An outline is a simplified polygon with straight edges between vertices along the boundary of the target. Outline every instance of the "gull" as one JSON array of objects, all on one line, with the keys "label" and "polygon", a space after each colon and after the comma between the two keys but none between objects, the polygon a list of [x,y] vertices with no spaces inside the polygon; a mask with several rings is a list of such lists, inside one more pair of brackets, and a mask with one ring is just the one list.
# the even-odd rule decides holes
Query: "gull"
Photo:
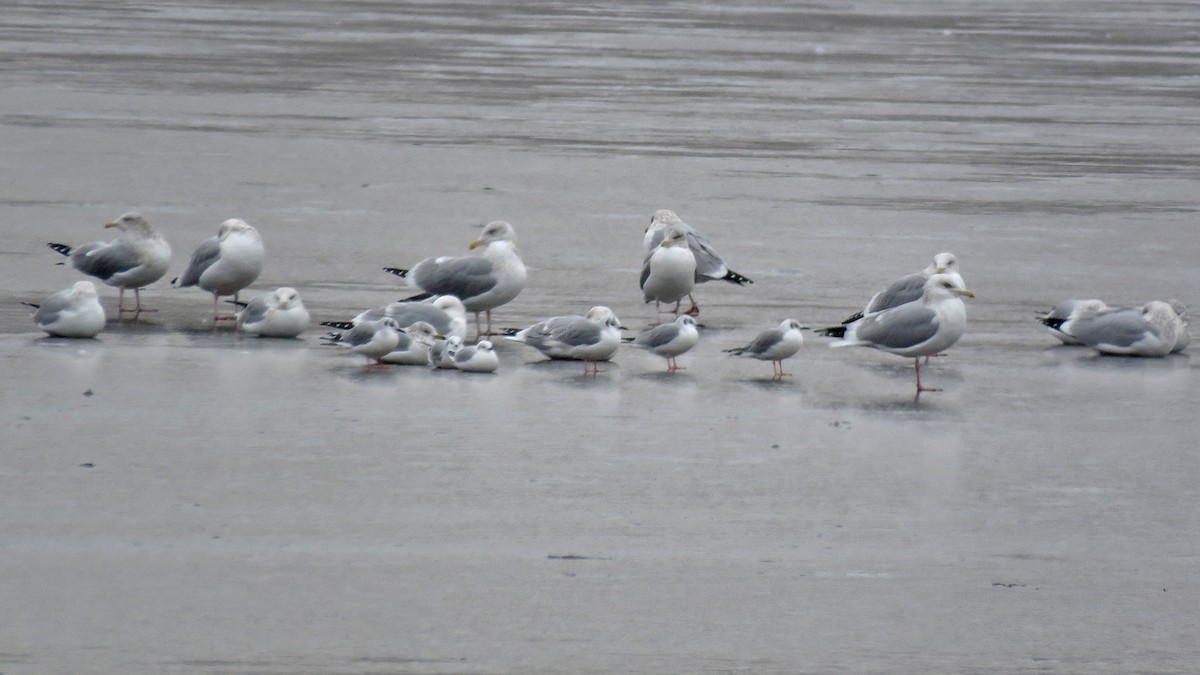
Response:
[{"label": "gull", "polygon": [[399,365],[415,365],[424,366],[430,364],[430,352],[435,340],[442,337],[431,323],[423,321],[418,321],[399,330],[396,346],[387,354],[381,358],[381,362]]},{"label": "gull", "polygon": [[1039,315],[1038,320],[1048,331],[1066,345],[1083,345],[1081,341],[1072,335],[1070,323],[1072,319],[1087,315],[1092,315],[1109,308],[1104,302],[1098,299],[1071,299],[1060,302],[1043,315]]},{"label": "gull", "polygon": [[[171,261],[171,248],[164,238],[139,214],[131,212],[105,224],[104,228],[115,228],[121,231],[121,236],[111,241],[89,243],[74,247],[59,243],[48,243],[49,248],[68,257],[67,265],[119,289],[118,317],[126,313],[138,314],[153,311],[142,307],[140,301],[140,289],[158,280],[166,273]],[[124,308],[124,294],[127,289],[133,289],[135,297],[135,309]]]},{"label": "gull", "polygon": [[[685,232],[689,248],[692,252],[696,260],[695,283],[701,283],[717,280],[725,281],[739,286],[754,282],[748,278],[728,268],[720,255],[716,253],[709,240],[680,219],[673,211],[662,209],[652,213],[650,223],[646,230],[643,242],[645,250],[649,252],[659,245],[669,227],[678,227]],[[688,297],[692,305],[687,313],[695,315],[699,313],[699,308],[689,291]]]},{"label": "gull", "polygon": [[454,351],[450,354],[452,362],[457,369],[463,372],[480,373],[494,373],[498,368],[499,362],[492,343],[487,340],[483,340],[474,345],[458,345]]},{"label": "gull", "polygon": [[350,321],[324,321],[320,325],[347,330],[357,323],[366,320],[375,320],[388,315],[396,320],[397,324],[406,328],[419,321],[427,322],[435,328],[436,332],[446,336],[456,335],[465,339],[467,326],[466,310],[463,304],[457,297],[450,295],[434,296],[429,301],[415,302],[398,301],[362,312]]},{"label": "gull", "polygon": [[1185,349],[1190,343],[1191,338],[1190,334],[1187,310],[1185,305],[1179,301],[1174,299],[1166,301],[1172,308],[1176,315],[1177,325],[1177,336],[1176,343],[1172,350],[1172,353],[1178,353]]},{"label": "gull", "polygon": [[695,283],[696,258],[689,248],[684,230],[678,227],[672,227],[667,229],[660,243],[645,256],[640,281],[645,303],[654,301],[658,312],[660,302],[675,302],[673,313],[678,314],[682,298],[689,295]]},{"label": "gull", "polygon": [[607,306],[594,306],[584,316],[574,315],[556,316],[537,323],[506,338],[532,347],[551,359],[564,360],[581,360],[584,364],[584,375],[600,373],[596,362],[609,360],[616,352],[620,344],[620,321]]},{"label": "gull", "polygon": [[677,364],[676,358],[694,347],[699,342],[699,335],[694,318],[690,315],[678,316],[675,321],[650,328],[628,341],[631,345],[651,352],[666,359],[668,372],[674,372],[685,368]]},{"label": "gull", "polygon": [[923,387],[920,378],[920,357],[939,353],[954,345],[965,332],[966,312],[962,297],[976,297],[973,292],[965,288],[957,275],[933,274],[925,283],[923,294],[919,300],[869,314],[850,323],[820,330],[823,334],[842,339],[830,345],[835,348],[854,346],[864,346],[902,356],[914,358],[916,378],[917,398],[923,392],[941,390]]},{"label": "gull", "polygon": [[1063,326],[1077,340],[1103,354],[1131,356],[1160,357],[1175,351],[1181,332],[1186,332],[1186,325],[1170,303],[1161,301],[1152,301],[1141,307],[1132,307],[1097,309],[1093,307],[1080,309]]},{"label": "gull", "polygon": [[280,287],[274,291],[260,295],[251,300],[237,315],[237,328],[244,332],[262,337],[293,338],[297,337],[307,329],[311,318],[303,304],[296,289],[289,287]]},{"label": "gull", "polygon": [[457,351],[463,343],[463,339],[457,336],[449,336],[451,337],[435,341],[430,351],[429,364],[436,369],[455,369],[453,358],[453,353]]},{"label": "gull", "polygon": [[803,343],[802,326],[796,319],[786,319],[777,327],[762,332],[752,341],[745,346],[724,350],[734,356],[740,356],[773,362],[773,380],[780,380],[788,374],[784,372],[782,361],[796,354]]},{"label": "gull", "polygon": [[91,281],[82,280],[77,282],[71,287],[55,293],[48,298],[40,305],[26,302],[21,303],[36,309],[33,316],[34,321],[38,328],[52,336],[74,338],[93,338],[103,329],[106,323],[105,313],[99,302],[97,290]]},{"label": "gull", "polygon": [[254,282],[262,270],[265,254],[261,237],[256,229],[239,219],[228,219],[221,224],[217,235],[201,243],[194,252],[189,264],[182,274],[171,282],[177,287],[197,286],[214,296],[214,321],[230,319],[219,315],[217,305],[219,297],[232,295],[236,304],[239,292]]},{"label": "gull", "polygon": [[384,366],[383,359],[397,347],[400,339],[400,329],[393,319],[385,317],[377,320],[361,322],[342,334],[326,338],[326,343],[349,348],[354,352],[366,356],[369,360],[368,368],[375,365]]},{"label": "gull", "polygon": [[861,311],[854,313],[841,323],[848,324],[859,319],[868,314],[904,304],[920,299],[924,292],[926,281],[935,274],[944,274],[956,277],[960,285],[965,288],[965,284],[958,271],[956,255],[948,252],[942,252],[935,255],[932,263],[922,271],[904,276],[894,281],[885,289],[873,295]]},{"label": "gull", "polygon": [[[471,250],[482,248],[481,254],[474,256],[447,256],[423,259],[410,269],[388,267],[383,270],[406,279],[410,286],[423,292],[408,300],[424,299],[433,295],[453,295],[459,298],[467,310],[476,314],[477,337],[492,335],[491,311],[513,300],[524,288],[527,272],[516,246],[516,236],[513,227],[505,221],[493,221],[485,227],[480,237],[469,244]],[[487,331],[483,331],[480,317],[481,313],[487,313]]]}]

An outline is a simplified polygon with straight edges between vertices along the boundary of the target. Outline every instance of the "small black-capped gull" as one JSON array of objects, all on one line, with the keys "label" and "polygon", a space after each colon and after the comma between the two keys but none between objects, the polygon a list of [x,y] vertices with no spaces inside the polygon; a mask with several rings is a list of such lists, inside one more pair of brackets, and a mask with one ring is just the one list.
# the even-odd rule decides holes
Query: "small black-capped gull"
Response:
[{"label": "small black-capped gull", "polygon": [[773,362],[773,380],[779,380],[788,374],[784,372],[782,361],[796,354],[803,343],[802,326],[796,319],[786,319],[777,327],[762,332],[752,341],[745,346],[724,350],[732,355]]},{"label": "small black-capped gull", "polygon": [[[685,232],[689,247],[696,260],[695,279],[696,284],[717,280],[729,282],[739,286],[754,282],[750,279],[729,269],[723,259],[715,250],[707,238],[683,221],[672,210],[662,209],[652,213],[650,223],[646,230],[643,242],[646,252],[652,251],[660,243],[669,227],[678,227]],[[688,314],[699,314],[699,308],[690,292],[688,296],[692,304]]]},{"label": "small black-capped gull", "polygon": [[[168,243],[141,215],[131,212],[105,224],[104,228],[115,228],[121,231],[121,236],[111,241],[89,243],[74,247],[59,243],[48,243],[50,248],[68,257],[67,265],[81,272],[119,289],[118,315],[154,311],[140,306],[140,290],[164,276],[170,265],[172,254]],[[133,289],[135,297],[135,307],[131,309],[124,308],[124,292]]]},{"label": "small black-capped gull", "polygon": [[487,340],[483,340],[474,345],[457,345],[455,349],[450,356],[455,367],[462,372],[479,373],[493,373],[498,369],[499,361],[495,353],[493,344]]},{"label": "small black-capped gull", "polygon": [[621,342],[620,333],[620,321],[607,306],[594,306],[584,316],[572,315],[552,317],[517,332],[506,338],[532,347],[551,359],[584,361],[584,375],[601,373],[596,364],[601,361],[607,361],[615,354]]},{"label": "small black-capped gull", "polygon": [[[1080,309],[1064,327],[1070,330],[1070,335],[1103,354],[1129,356],[1160,357],[1176,351],[1180,336],[1187,333],[1186,324],[1171,303],[1160,301],[1152,301],[1139,308]],[[1184,346],[1191,339],[1185,338]]]},{"label": "small black-capped gull", "polygon": [[[508,222],[494,220],[485,227],[480,237],[469,244],[470,250],[481,249],[481,254],[472,256],[447,256],[423,259],[410,269],[388,267],[383,270],[406,279],[411,287],[422,292],[409,300],[421,300],[433,295],[453,295],[461,300],[467,311],[476,313],[477,337],[492,334],[491,311],[515,299],[525,286],[527,272],[516,245],[516,232]],[[483,330],[480,317],[481,313],[487,313],[487,330]]]},{"label": "small black-capped gull", "polygon": [[320,325],[346,330],[361,321],[374,320],[388,316],[396,320],[397,324],[404,328],[408,327],[419,321],[427,322],[435,328],[436,332],[446,336],[457,336],[465,339],[467,326],[466,310],[462,302],[456,296],[444,295],[419,302],[398,301],[363,312],[350,321],[326,321]]},{"label": "small black-capped gull", "polygon": [[262,271],[265,255],[262,239],[254,227],[239,219],[228,219],[221,224],[217,235],[205,241],[198,246],[184,272],[171,283],[178,288],[196,286],[212,294],[214,299],[214,321],[233,319],[237,317],[221,316],[217,310],[220,296],[232,296],[236,304],[239,292],[253,283]]},{"label": "small black-capped gull", "polygon": [[935,274],[943,274],[956,277],[960,286],[966,288],[965,284],[958,270],[957,258],[953,253],[942,252],[935,255],[932,263],[920,272],[907,275],[894,281],[885,289],[873,295],[861,311],[854,313],[841,323],[848,324],[868,314],[880,311],[918,300],[922,297],[927,280]]},{"label": "small black-capped gull", "polygon": [[657,314],[660,302],[675,302],[673,313],[678,314],[682,299],[690,294],[695,284],[696,258],[689,248],[684,230],[676,226],[667,229],[660,243],[645,256],[640,281],[645,303],[655,302]]},{"label": "small black-capped gull", "polygon": [[77,282],[71,287],[55,293],[40,304],[21,303],[36,309],[33,316],[34,321],[38,328],[52,336],[74,338],[93,338],[103,329],[106,323],[105,313],[99,302],[97,290],[92,282],[84,280]]},{"label": "small black-capped gull", "polygon": [[274,291],[260,295],[251,300],[237,315],[237,328],[246,333],[262,337],[285,338],[295,338],[306,330],[310,322],[310,316],[295,288],[281,287]]},{"label": "small black-capped gull", "polygon": [[1083,343],[1071,334],[1071,321],[1082,316],[1093,315],[1109,308],[1101,299],[1069,299],[1059,303],[1046,313],[1038,316],[1038,320],[1047,331],[1066,345],[1082,345]]},{"label": "small black-capped gull", "polygon": [[676,358],[692,349],[699,342],[699,334],[695,320],[691,315],[678,316],[674,322],[659,325],[648,329],[628,341],[631,346],[644,349],[666,359],[668,373],[686,368],[677,364]]},{"label": "small black-capped gull", "polygon": [[955,344],[966,330],[966,311],[962,297],[975,297],[974,293],[964,287],[957,275],[935,274],[926,281],[923,293],[919,300],[869,314],[851,323],[820,330],[823,334],[843,339],[830,344],[835,348],[855,346],[867,347],[914,359],[917,393],[941,390],[922,386],[920,375],[920,357],[940,353]]}]

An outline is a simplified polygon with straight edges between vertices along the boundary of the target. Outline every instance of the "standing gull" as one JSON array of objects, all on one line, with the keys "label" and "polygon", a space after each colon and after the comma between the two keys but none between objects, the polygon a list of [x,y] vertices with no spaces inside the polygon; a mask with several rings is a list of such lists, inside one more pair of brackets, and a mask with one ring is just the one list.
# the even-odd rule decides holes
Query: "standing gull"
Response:
[{"label": "standing gull", "polygon": [[656,316],[661,302],[675,302],[673,313],[678,314],[682,298],[689,295],[695,283],[696,258],[687,245],[686,233],[680,228],[674,227],[668,229],[659,244],[645,256],[640,281],[645,303],[656,302]]},{"label": "standing gull", "polygon": [[956,256],[948,252],[943,252],[935,255],[932,263],[923,270],[900,278],[891,283],[887,288],[873,295],[861,311],[855,312],[841,323],[849,324],[868,314],[880,311],[918,300],[922,297],[927,279],[936,274],[945,274],[956,278],[960,285],[965,288],[965,283],[959,273]]},{"label": "standing gull", "polygon": [[1063,326],[1074,338],[1103,354],[1130,356],[1161,357],[1174,352],[1182,330],[1186,331],[1186,327],[1170,303],[1159,301],[1152,301],[1139,308],[1109,308],[1105,309],[1087,308],[1077,309],[1074,316]]},{"label": "standing gull", "polygon": [[547,319],[517,332],[508,339],[528,345],[551,359],[584,361],[584,375],[600,373],[596,362],[609,360],[616,352],[620,344],[620,321],[607,306],[594,306],[583,316],[573,315],[559,316]]},{"label": "standing gull", "polygon": [[306,330],[310,321],[310,316],[295,289],[290,287],[282,287],[271,292],[260,295],[251,300],[237,315],[237,328],[244,332],[262,337],[295,338]]},{"label": "standing gull", "polygon": [[76,282],[72,287],[53,294],[41,304],[21,303],[36,309],[33,318],[38,328],[51,336],[75,338],[93,338],[104,328],[106,321],[105,313],[99,302],[96,287],[92,282],[84,280]]},{"label": "standing gull", "polygon": [[229,219],[222,223],[216,236],[204,241],[195,251],[185,271],[171,283],[177,287],[198,286],[214,296],[214,321],[231,319],[236,317],[222,317],[217,310],[219,297],[232,295],[236,304],[239,292],[254,282],[262,270],[265,254],[261,237],[256,229],[239,219]]},{"label": "standing gull", "polygon": [[[650,223],[646,230],[643,242],[645,250],[649,252],[659,245],[669,227],[677,227],[683,230],[686,236],[689,248],[692,252],[696,260],[695,283],[702,283],[717,280],[725,281],[739,286],[754,282],[748,278],[729,269],[721,257],[706,238],[680,219],[673,211],[662,209],[652,214]],[[691,305],[687,313],[695,315],[699,313],[699,308],[689,291],[688,295]]]},{"label": "standing gull", "polygon": [[677,364],[676,358],[691,349],[698,343],[699,337],[695,319],[691,315],[678,316],[674,322],[660,325],[648,329],[628,341],[632,346],[646,350],[666,359],[668,373],[686,368]]},{"label": "standing gull", "polygon": [[[517,250],[515,230],[505,221],[494,221],[485,227],[480,237],[469,244],[469,249],[483,248],[481,254],[474,256],[447,256],[423,259],[410,269],[383,268],[388,272],[406,279],[410,285],[423,292],[409,300],[423,299],[432,295],[454,295],[461,300],[467,311],[476,313],[477,337],[492,335],[491,310],[510,302],[523,290],[527,275],[526,268]],[[483,330],[480,317],[481,313],[487,313],[487,331]]]},{"label": "standing gull", "polygon": [[[90,243],[74,247],[58,243],[47,244],[50,248],[68,257],[69,266],[119,289],[118,316],[130,311],[136,315],[142,312],[154,311],[142,307],[140,303],[140,289],[158,280],[166,273],[171,261],[171,248],[164,238],[139,214],[131,212],[105,224],[104,228],[115,228],[121,231],[121,236],[111,241]],[[127,289],[133,289],[135,297],[135,309],[124,309],[124,294]]]},{"label": "standing gull", "polygon": [[802,325],[794,319],[786,319],[778,327],[761,332],[753,341],[744,346],[725,350],[732,355],[771,361],[773,366],[773,380],[779,380],[788,374],[783,371],[782,361],[796,354],[803,344]]},{"label": "standing gull", "polygon": [[864,346],[906,357],[913,357],[916,377],[917,398],[922,392],[941,390],[922,386],[920,378],[920,357],[942,352],[956,343],[966,330],[966,312],[962,297],[974,297],[974,293],[964,287],[957,275],[935,274],[926,281],[923,293],[919,300],[869,314],[853,322],[821,330],[825,335],[841,338],[830,347]]}]

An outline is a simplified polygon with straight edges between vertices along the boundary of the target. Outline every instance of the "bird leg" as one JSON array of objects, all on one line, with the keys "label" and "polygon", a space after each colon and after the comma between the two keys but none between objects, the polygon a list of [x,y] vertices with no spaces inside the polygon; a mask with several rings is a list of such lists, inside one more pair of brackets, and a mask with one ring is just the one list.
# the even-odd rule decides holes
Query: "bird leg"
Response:
[{"label": "bird leg", "polygon": [[[590,374],[594,376],[599,373],[604,372],[598,368],[598,362],[586,360],[583,360],[584,367],[584,371],[583,373],[585,376]],[[589,368],[589,363],[590,365],[590,371]]]},{"label": "bird leg", "polygon": [[920,376],[920,365],[921,361],[920,357],[915,357],[914,362],[916,377],[917,396],[919,397],[920,393],[928,391],[931,392],[943,391],[939,388],[928,388],[922,386]]},{"label": "bird leg", "polygon": [[[219,297],[217,293],[214,293],[214,314],[213,319],[215,327],[218,322],[225,321],[236,320],[236,315],[228,315],[222,316],[219,312]],[[235,293],[235,302],[237,296]]]},{"label": "bird leg", "polygon": [[686,369],[686,367],[680,366],[678,365],[675,357],[671,357],[667,359],[668,368],[668,372],[673,372]]},{"label": "bird leg", "polygon": [[687,310],[686,314],[693,316],[698,316],[700,312],[700,309],[698,305],[695,301],[691,293],[689,293],[687,297],[691,303],[691,307]]}]

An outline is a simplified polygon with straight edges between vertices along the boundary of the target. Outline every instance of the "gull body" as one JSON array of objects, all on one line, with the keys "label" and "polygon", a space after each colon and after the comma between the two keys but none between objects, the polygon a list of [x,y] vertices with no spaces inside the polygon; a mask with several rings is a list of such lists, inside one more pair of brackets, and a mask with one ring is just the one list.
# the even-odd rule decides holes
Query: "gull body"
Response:
[{"label": "gull body", "polygon": [[[170,266],[172,254],[169,244],[140,214],[131,212],[105,224],[104,228],[114,228],[121,231],[121,236],[111,241],[89,243],[74,247],[57,243],[47,244],[50,248],[68,257],[67,266],[119,289],[118,315],[130,312],[135,314],[151,310],[141,307],[140,290],[163,277]],[[136,308],[126,310],[124,306],[124,294],[126,290],[134,290]]]},{"label": "gull body", "polygon": [[675,302],[674,312],[678,313],[682,299],[690,294],[695,284],[696,259],[688,246],[685,232],[676,226],[667,229],[660,243],[644,257],[640,283],[645,303],[656,302],[656,310],[660,302]]},{"label": "gull body", "polygon": [[499,362],[492,343],[487,340],[483,340],[474,345],[459,345],[450,355],[452,362],[457,369],[464,372],[479,373],[494,373],[498,368]]},{"label": "gull body", "polygon": [[506,338],[532,347],[551,359],[579,360],[584,362],[584,374],[594,374],[600,371],[595,367],[597,362],[609,360],[616,352],[620,344],[620,321],[607,306],[594,306],[584,316],[572,315],[552,317],[528,327]]},{"label": "gull body", "polygon": [[99,302],[96,287],[92,282],[84,280],[77,282],[71,287],[53,294],[40,305],[26,304],[35,308],[33,319],[38,328],[52,336],[74,338],[93,338],[103,329],[106,323],[105,313]]},{"label": "gull body", "polygon": [[417,321],[406,327],[401,328],[398,333],[396,346],[388,353],[379,360],[384,363],[400,365],[411,365],[424,366],[429,365],[431,348],[439,335],[433,325],[424,321]]},{"label": "gull body", "polygon": [[263,337],[296,338],[306,330],[310,322],[310,315],[304,306],[296,289],[289,287],[280,287],[274,291],[262,294],[251,300],[237,315],[237,328],[246,333]]},{"label": "gull body", "polygon": [[[644,249],[649,252],[659,245],[669,227],[678,227],[684,231],[689,247],[696,261],[695,280],[697,284],[718,280],[741,286],[753,281],[746,277],[729,269],[707,238],[683,221],[672,210],[663,209],[653,212],[643,240]],[[692,305],[687,313],[698,314],[699,308],[689,291],[688,296]]]},{"label": "gull body", "polygon": [[753,340],[745,346],[724,350],[732,355],[773,362],[773,380],[778,380],[789,374],[784,372],[782,362],[798,352],[803,343],[802,326],[796,319],[786,319],[779,326],[762,332]]},{"label": "gull body", "polygon": [[942,252],[935,255],[932,263],[921,271],[900,278],[892,282],[887,288],[874,294],[861,311],[854,313],[841,323],[848,324],[866,315],[918,300],[922,297],[927,280],[935,274],[943,274],[955,277],[961,287],[967,288],[958,270],[957,258],[953,253]]},{"label": "gull body", "polygon": [[676,318],[674,322],[663,324],[647,329],[630,341],[631,346],[646,350],[666,359],[668,372],[672,372],[685,368],[677,364],[676,358],[692,349],[700,341],[695,319],[687,314]]},{"label": "gull body", "polygon": [[232,296],[236,303],[240,291],[252,284],[262,271],[265,255],[262,239],[254,227],[239,219],[228,219],[221,224],[217,235],[201,243],[196,249],[185,271],[171,283],[177,287],[187,287],[196,286],[212,294],[214,299],[214,320],[223,319],[216,310],[220,296]]}]

